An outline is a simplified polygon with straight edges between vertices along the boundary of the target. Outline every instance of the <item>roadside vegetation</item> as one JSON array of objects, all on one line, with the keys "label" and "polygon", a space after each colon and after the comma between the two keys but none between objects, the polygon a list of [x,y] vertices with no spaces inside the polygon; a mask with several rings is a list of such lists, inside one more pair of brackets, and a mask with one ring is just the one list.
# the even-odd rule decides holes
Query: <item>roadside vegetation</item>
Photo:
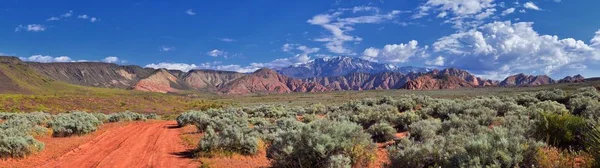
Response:
[{"label": "roadside vegetation", "polygon": [[[388,144],[389,162],[386,166],[391,167],[584,167],[597,167],[600,160],[600,124],[600,93],[594,88],[590,87],[567,91],[554,89],[510,95],[477,97],[461,99],[443,99],[417,95],[405,95],[394,98],[388,97],[349,102],[339,105],[329,105],[315,104],[311,106],[296,107],[279,105],[263,105],[254,107],[215,109],[183,113],[177,119],[179,126],[194,125],[203,135],[195,152],[197,157],[210,157],[235,154],[244,155],[256,155],[264,147],[273,167],[363,167],[371,165],[376,159],[377,143]],[[399,132],[408,136],[398,137]]]},{"label": "roadside vegetation", "polygon": [[[333,105],[316,104],[301,106],[275,105],[264,105],[241,107],[211,108],[185,112],[175,118],[179,127],[194,126],[200,135],[193,153],[197,157],[207,158],[236,155],[256,156],[262,155],[270,160],[272,167],[369,167],[379,160],[388,160],[385,167],[600,167],[600,92],[591,86],[572,90],[554,89],[507,95],[474,97],[455,99],[434,98],[424,95],[402,95],[394,97],[370,98]],[[96,131],[100,125],[107,122],[142,121],[162,118],[158,115],[124,112],[108,114],[98,113],[74,112],[53,115],[46,113],[37,112],[33,113],[0,113],[0,156],[4,158],[11,157],[24,157],[43,150],[44,146],[36,137],[48,135],[63,137],[83,135]],[[384,156],[377,155],[384,147],[388,154]],[[171,120],[174,116],[162,116]]]},{"label": "roadside vegetation", "polygon": [[148,114],[148,115],[129,112],[117,113],[107,115],[100,113],[72,112],[53,115],[44,112],[24,113],[12,113],[0,112],[0,159],[5,158],[21,158],[42,151],[45,144],[35,139],[37,137],[46,136],[63,137],[84,135],[96,131],[103,123],[108,122],[130,121],[151,118],[157,118],[156,114]]}]

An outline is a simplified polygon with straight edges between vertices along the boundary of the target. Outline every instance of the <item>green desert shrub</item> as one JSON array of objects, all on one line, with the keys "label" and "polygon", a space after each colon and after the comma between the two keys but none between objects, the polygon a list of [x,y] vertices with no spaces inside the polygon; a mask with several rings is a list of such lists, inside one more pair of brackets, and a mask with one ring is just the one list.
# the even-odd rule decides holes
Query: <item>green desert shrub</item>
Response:
[{"label": "green desert shrub", "polygon": [[98,126],[103,123],[97,119],[93,114],[82,112],[72,112],[70,113],[64,113],[60,114],[47,124],[53,131],[53,135],[57,137],[62,137],[74,135],[83,135],[97,130]]},{"label": "green desert shrub", "polygon": [[592,125],[587,128],[585,133],[584,136],[584,140],[586,149],[594,158],[596,167],[600,167],[600,125]]},{"label": "green desert shrub", "polygon": [[7,120],[1,123],[0,124],[0,158],[11,157],[24,157],[33,153],[43,150],[44,144],[34,139],[33,136],[42,135],[46,134],[49,130],[41,125],[46,123],[51,117],[49,114],[43,113],[26,113],[22,114],[11,115],[11,117],[7,117]]},{"label": "green desert shrub", "polygon": [[44,144],[36,140],[32,136],[17,128],[10,128],[6,129],[0,129],[0,158],[15,157],[24,157],[31,154],[38,152],[44,149]]},{"label": "green desert shrub", "polygon": [[17,115],[17,113],[16,113],[0,112],[0,120],[7,120]]},{"label": "green desert shrub", "polygon": [[366,130],[369,134],[371,134],[372,139],[377,142],[386,142],[394,139],[395,138],[396,130],[390,124],[386,123],[378,123],[373,125]]},{"label": "green desert shrub", "polygon": [[565,91],[559,89],[555,89],[553,90],[546,90],[537,92],[536,97],[538,99],[541,101],[548,101],[565,102],[566,98],[567,100],[567,95]]},{"label": "green desert shrub", "polygon": [[436,135],[420,141],[416,141],[408,139],[402,139],[397,146],[389,148],[391,167],[412,167],[416,168],[433,167],[516,167],[530,165],[528,162],[534,160],[537,148],[543,145],[519,135],[510,134],[510,130],[500,127],[495,127],[492,129],[481,129],[482,131],[478,133],[466,132],[460,132],[450,131],[454,134],[448,134]]},{"label": "green desert shrub", "polygon": [[583,144],[582,143],[579,137],[581,136],[585,127],[587,123],[585,119],[580,117],[575,116],[569,113],[565,113],[559,114],[551,112],[541,112],[538,120],[536,124],[536,136],[541,140],[549,144],[553,145],[557,147],[568,148],[581,148]]},{"label": "green desert shrub", "polygon": [[154,113],[150,113],[152,114],[147,114],[146,117],[148,119],[156,120],[160,120],[161,118],[162,117]]},{"label": "green desert shrub", "polygon": [[354,123],[347,121],[318,120],[305,125],[298,130],[281,133],[267,150],[267,157],[272,160],[272,167],[316,167],[314,168],[333,166],[337,167],[364,166],[368,165],[374,157],[374,151],[376,147],[371,140],[370,135],[363,130],[362,127]]},{"label": "green desert shrub", "polygon": [[247,114],[237,109],[226,109],[222,110],[210,110],[205,113],[211,117],[208,123],[193,123],[203,125],[201,126],[196,126],[200,129],[204,127],[205,135],[200,141],[198,149],[198,153],[200,156],[209,157],[219,153],[238,153],[246,155],[250,155],[254,154],[258,151],[259,135],[255,131],[255,130],[249,127],[250,123]]},{"label": "green desert shrub", "polygon": [[126,111],[128,112],[122,112],[110,114],[108,120],[109,122],[113,122],[130,121],[143,121],[147,120],[146,116],[142,114],[132,112]]},{"label": "green desert shrub", "polygon": [[281,118],[294,117],[298,114],[293,110],[285,106],[277,105],[265,105],[261,106],[252,108],[244,108],[243,111],[247,113],[250,117],[254,117],[273,118]]},{"label": "green desert shrub", "polygon": [[326,116],[330,119],[338,121],[351,121],[360,124],[365,129],[376,123],[383,122],[391,123],[395,126],[397,121],[400,114],[395,106],[386,104],[378,105],[375,104],[376,100],[371,100],[375,103],[371,106],[365,105],[370,103],[360,102],[353,102],[342,105],[339,109],[334,110]]},{"label": "green desert shrub", "polygon": [[417,140],[423,140],[427,139],[432,138],[437,134],[437,132],[441,130],[442,126],[442,122],[438,119],[428,119],[426,120],[422,120],[414,123],[409,126],[410,132],[409,130],[410,134],[411,137],[416,139]]},{"label": "green desert shrub", "polygon": [[307,123],[309,123],[315,121],[319,119],[319,116],[315,114],[305,114],[304,116],[303,114],[302,122]]},{"label": "green desert shrub", "polygon": [[278,120],[277,120],[272,124],[267,125],[258,127],[255,127],[256,132],[260,134],[258,135],[265,141],[269,143],[273,142],[274,140],[278,138],[279,135],[283,133],[294,132],[298,132],[305,124],[295,119],[291,118],[283,118]]},{"label": "green desert shrub", "polygon": [[394,123],[397,123],[396,129],[397,128],[401,131],[406,131],[409,129],[409,125],[410,125],[416,122],[423,120],[423,119],[420,115],[415,112],[410,111],[408,112],[404,112],[400,114],[399,115],[397,121]]},{"label": "green desert shrub", "polygon": [[92,113],[92,115],[93,115],[99,120],[97,121],[104,122],[102,123],[108,122],[109,116],[105,114],[101,113]]},{"label": "green desert shrub", "polygon": [[309,107],[305,109],[305,113],[308,114],[325,114],[329,111],[329,107],[320,103],[316,104],[314,104]]},{"label": "green desert shrub", "polygon": [[206,157],[210,157],[220,153],[239,153],[245,155],[250,155],[255,154],[258,150],[259,140],[258,135],[253,132],[253,130],[247,127],[238,127],[233,125],[222,128],[221,127],[219,132],[216,132],[211,126],[207,126],[204,137],[200,141],[198,151],[199,156]]},{"label": "green desert shrub", "polygon": [[207,114],[200,111],[191,111],[183,113],[176,118],[176,120],[178,124],[178,126],[182,127],[187,125],[191,125],[196,123],[200,121],[203,121],[207,123],[210,118],[211,117]]},{"label": "green desert shrub", "polygon": [[2,123],[0,123],[0,130],[4,130],[13,129],[14,131],[18,131],[23,134],[26,135],[39,136],[44,135],[48,135],[49,131],[45,126],[39,125],[39,121],[33,120],[35,121],[29,120],[33,118],[21,117],[14,117]]}]

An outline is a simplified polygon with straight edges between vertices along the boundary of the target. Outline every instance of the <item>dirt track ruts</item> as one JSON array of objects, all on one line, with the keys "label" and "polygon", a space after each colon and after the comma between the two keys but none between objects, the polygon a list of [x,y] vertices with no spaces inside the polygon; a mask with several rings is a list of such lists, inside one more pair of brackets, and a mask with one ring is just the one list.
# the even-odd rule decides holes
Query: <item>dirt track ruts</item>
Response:
[{"label": "dirt track ruts", "polygon": [[173,121],[165,121],[161,122],[143,122],[131,124],[105,132],[101,135],[58,158],[50,161],[41,167],[199,167],[199,162],[192,161],[188,156],[187,148],[181,143],[180,132],[176,127],[178,125]]}]

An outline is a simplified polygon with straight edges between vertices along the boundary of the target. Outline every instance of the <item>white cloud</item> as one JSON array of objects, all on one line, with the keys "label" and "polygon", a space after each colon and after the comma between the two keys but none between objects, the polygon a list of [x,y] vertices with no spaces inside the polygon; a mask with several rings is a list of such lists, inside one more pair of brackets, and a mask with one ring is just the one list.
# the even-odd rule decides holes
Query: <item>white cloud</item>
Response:
[{"label": "white cloud", "polygon": [[73,15],[73,11],[71,9],[70,11],[66,13],[61,15],[62,18],[67,18],[72,16]]},{"label": "white cloud", "polygon": [[495,0],[426,0],[428,1],[418,7],[418,12],[412,18],[420,18],[428,15],[432,11],[441,13],[446,12],[451,14],[455,16],[460,16],[475,15],[485,11],[485,10],[493,7],[496,5],[492,2]]},{"label": "white cloud", "polygon": [[57,17],[54,16],[47,19],[45,20],[48,21],[57,21],[62,19],[71,17],[73,15],[73,11],[71,9],[70,11]]},{"label": "white cloud", "polygon": [[185,11],[185,13],[191,16],[193,16],[197,14],[191,9],[187,9],[189,10]]},{"label": "white cloud", "polygon": [[46,30],[46,27],[44,25],[36,24],[29,24],[31,25],[23,26],[25,25],[20,25],[15,28],[15,32],[25,31],[34,32],[41,32]]},{"label": "white cloud", "polygon": [[496,11],[495,7],[497,6],[494,2],[494,0],[426,0],[428,1],[422,4],[417,8],[417,12],[412,17],[413,19],[417,19],[433,14],[438,13],[437,16],[439,18],[444,18],[448,17],[449,18],[443,22],[453,24],[454,27],[458,29],[467,29],[475,27],[483,23],[481,20],[488,18],[493,15]]},{"label": "white cloud", "polygon": [[31,62],[40,62],[44,63],[57,62],[72,62],[73,60],[67,56],[54,57],[46,55],[47,56],[41,55],[33,55],[29,57],[20,57],[21,60]]},{"label": "white cloud", "polygon": [[596,35],[592,38],[591,42],[591,46],[596,48],[600,49],[600,30],[599,30],[594,34]]},{"label": "white cloud", "polygon": [[203,63],[198,65],[194,64],[178,63],[172,63],[162,62],[164,63],[153,64],[149,64],[144,67],[151,68],[160,69],[162,68],[172,70],[180,70],[184,72],[189,72],[190,70],[199,69],[209,69],[214,70],[229,71],[233,71],[243,73],[247,73],[255,71],[259,69],[259,68],[251,66],[242,66],[233,64],[231,65],[223,65],[219,62],[213,62]]},{"label": "white cloud", "polygon": [[76,18],[81,19],[88,19],[89,17],[90,16],[83,14],[85,15],[80,15]]},{"label": "white cloud", "polygon": [[94,61],[86,60],[74,60],[67,56],[63,56],[55,57],[47,55],[33,55],[29,57],[19,57],[21,60],[29,62],[39,62],[43,63],[62,62],[99,62],[114,63],[118,63],[118,62],[122,63],[126,63],[126,61],[124,60],[120,60],[118,57],[112,56],[107,57],[101,60],[92,60]]},{"label": "white cloud", "polygon": [[432,60],[428,60],[424,63],[427,65],[440,66],[444,66],[445,62],[445,58],[441,56],[438,56],[438,57]]},{"label": "white cloud", "polygon": [[161,68],[172,70],[180,70],[186,72],[187,72],[194,69],[199,69],[197,68],[199,67],[194,64],[176,63],[166,63],[162,62],[164,63],[153,64],[149,64],[144,67],[150,68],[161,69],[163,69]]},{"label": "white cloud", "polygon": [[235,42],[236,40],[235,39],[227,38],[221,38],[218,40],[225,42]]},{"label": "white cloud", "polygon": [[363,56],[361,58],[372,61],[376,62],[387,63],[403,63],[414,57],[418,58],[427,57],[426,51],[428,46],[423,47],[419,47],[417,40],[411,40],[406,44],[400,43],[402,44],[392,44],[386,45],[381,49],[371,47],[367,49],[363,52]]},{"label": "white cloud", "polygon": [[352,17],[341,17],[347,9],[340,9],[332,13],[315,15],[315,16],[307,21],[310,24],[314,25],[318,25],[322,27],[332,34],[321,38],[313,39],[316,41],[321,42],[325,42],[325,46],[330,52],[338,54],[345,54],[352,55],[356,54],[352,50],[348,49],[345,45],[346,42],[358,42],[362,41],[362,38],[350,35],[347,33],[354,30],[354,25],[361,24],[375,24],[394,19],[398,15],[402,12],[395,10],[389,13],[385,14],[380,14],[378,8],[372,7],[357,7],[355,11],[374,11],[374,14]]},{"label": "white cloud", "polygon": [[531,2],[527,2],[522,6],[525,8],[534,10],[538,10],[538,11],[542,9],[539,7],[534,3],[530,1]]},{"label": "white cloud", "polygon": [[589,63],[597,63],[600,59],[600,49],[591,47],[596,43],[592,39],[591,46],[582,41],[570,38],[560,39],[556,36],[550,35],[540,35],[533,28],[531,22],[525,22],[513,23],[508,21],[489,23],[472,30],[460,32],[443,37],[433,44],[433,53],[444,56],[444,65],[461,68],[480,74],[495,78],[502,78],[515,73],[545,74],[550,75],[560,72],[564,73],[572,67],[586,67],[580,65],[585,65]]},{"label": "white cloud", "polygon": [[57,17],[52,17],[45,20],[48,21],[56,21],[61,19]]},{"label": "white cloud", "polygon": [[159,51],[166,52],[172,51],[175,50],[175,47],[170,46],[166,46],[164,45],[160,47],[159,50]]},{"label": "white cloud", "polygon": [[112,56],[110,56],[105,58],[101,61],[103,62],[110,63],[115,63],[119,62],[119,61],[118,57]]},{"label": "white cloud", "polygon": [[226,57],[228,53],[224,51],[216,49],[213,50],[208,52],[207,51],[207,55],[214,57],[217,57],[222,56]]},{"label": "white cloud", "polygon": [[319,48],[311,48],[303,45],[295,44],[294,44],[287,43],[282,46],[282,51],[286,52],[290,52],[294,50],[298,50],[303,52],[303,54],[309,54],[317,52],[321,49]]},{"label": "white cloud", "polygon": [[88,20],[93,23],[99,21],[101,20],[95,17],[89,16],[85,14],[84,14],[82,15],[77,16],[78,19]]},{"label": "white cloud", "polygon": [[503,16],[504,16],[514,13],[516,9],[514,8],[509,8],[505,10],[500,14]]}]

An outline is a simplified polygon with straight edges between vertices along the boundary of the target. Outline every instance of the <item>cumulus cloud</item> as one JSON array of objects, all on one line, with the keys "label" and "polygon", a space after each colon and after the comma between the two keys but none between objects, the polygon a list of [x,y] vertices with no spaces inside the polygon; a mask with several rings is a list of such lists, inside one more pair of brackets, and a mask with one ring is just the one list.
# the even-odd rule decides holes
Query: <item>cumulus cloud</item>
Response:
[{"label": "cumulus cloud", "polygon": [[214,57],[219,57],[221,56],[226,57],[228,53],[224,51],[216,49],[213,50],[208,52],[207,51],[207,55]]},{"label": "cumulus cloud", "polygon": [[412,40],[405,44],[404,43],[398,44],[390,44],[386,45],[381,49],[372,47],[367,49],[363,52],[363,56],[361,58],[372,61],[376,62],[387,63],[404,63],[415,57],[421,58],[427,56],[426,51],[428,46],[423,47],[419,47],[417,40]]},{"label": "cumulus cloud", "polygon": [[443,55],[443,65],[461,68],[465,69],[494,78],[499,79],[515,73],[545,74],[550,75],[577,67],[582,68],[586,63],[597,62],[600,60],[599,53],[599,48],[592,47],[597,43],[598,32],[596,36],[596,41],[592,40],[591,46],[582,41],[570,38],[560,39],[556,36],[550,35],[540,35],[532,27],[533,23],[527,22],[511,23],[510,21],[489,23],[468,31],[460,32],[443,37],[433,44],[432,49],[435,54]]},{"label": "cumulus cloud", "polygon": [[159,51],[166,52],[172,51],[175,50],[175,47],[171,46],[166,46],[164,45],[160,47],[159,50]]},{"label": "cumulus cloud", "polygon": [[164,63],[153,64],[149,64],[144,67],[151,68],[160,69],[179,70],[186,72],[194,69],[198,69],[198,66],[194,64],[176,63],[168,63],[162,62]]},{"label": "cumulus cloud", "polygon": [[413,19],[417,19],[422,18],[431,14],[437,13],[437,18],[443,18],[450,17],[444,22],[447,23],[453,24],[455,28],[462,29],[466,29],[478,26],[483,22],[481,20],[488,18],[493,15],[494,12],[496,12],[494,0],[427,0],[426,2],[420,5],[417,9],[418,12],[412,16]]},{"label": "cumulus cloud", "polygon": [[236,40],[235,39],[227,38],[221,38],[218,40],[225,42],[235,42]]},{"label": "cumulus cloud", "polygon": [[61,15],[62,18],[68,18],[72,16],[73,15],[73,11],[71,9],[70,11],[66,13]]},{"label": "cumulus cloud", "polygon": [[533,10],[538,10],[538,11],[542,9],[539,7],[534,3],[530,1],[531,2],[527,2],[522,6],[525,8]]},{"label": "cumulus cloud", "polygon": [[77,16],[78,19],[88,20],[93,23],[98,21],[101,20],[95,17],[89,16],[85,14]]},{"label": "cumulus cloud", "polygon": [[44,25],[36,24],[30,24],[30,25],[23,26],[25,25],[20,25],[15,28],[15,32],[25,31],[32,32],[41,32],[46,30],[46,27]]},{"label": "cumulus cloud", "polygon": [[164,63],[153,64],[149,64],[144,67],[151,68],[160,69],[179,70],[180,70],[184,72],[189,72],[190,70],[199,69],[221,70],[222,71],[233,71],[243,73],[247,73],[255,71],[260,69],[252,66],[242,66],[233,64],[229,65],[222,65],[221,62],[212,62],[202,63],[198,65],[194,64],[178,63],[172,63],[162,62]]},{"label": "cumulus cloud", "polygon": [[504,16],[514,13],[516,9],[514,8],[509,8],[505,10],[500,14],[503,16]]},{"label": "cumulus cloud", "polygon": [[185,11],[185,13],[191,16],[193,16],[197,14],[191,9],[189,9]]},{"label": "cumulus cloud", "polygon": [[103,62],[110,63],[115,63],[119,62],[119,58],[114,56],[110,56],[105,58],[101,61]]},{"label": "cumulus cloud", "polygon": [[48,21],[56,21],[61,19],[57,17],[51,17],[45,20]]},{"label": "cumulus cloud", "polygon": [[20,57],[21,60],[29,62],[39,62],[43,63],[58,62],[72,62],[73,60],[67,56],[54,57],[46,55],[33,55],[29,57]]},{"label": "cumulus cloud", "polygon": [[439,66],[443,66],[445,63],[445,58],[441,56],[436,57],[435,59],[431,60],[428,60],[424,63],[427,65]]},{"label": "cumulus cloud", "polygon": [[29,62],[39,62],[43,63],[62,62],[96,62],[117,63],[124,63],[127,61],[121,60],[115,56],[109,56],[101,60],[96,60],[92,61],[88,60],[74,60],[67,56],[63,56],[55,57],[47,55],[33,55],[29,57],[19,57],[21,60]]},{"label": "cumulus cloud", "polygon": [[359,42],[363,39],[349,34],[347,33],[354,30],[354,25],[361,24],[375,24],[391,20],[397,17],[402,12],[395,10],[389,13],[381,14],[378,8],[374,7],[365,7],[363,6],[352,9],[353,12],[369,11],[373,12],[367,15],[351,17],[342,17],[348,9],[339,9],[331,13],[315,15],[315,16],[307,21],[309,24],[321,26],[321,27],[330,32],[330,35],[313,40],[320,42],[324,42],[326,47],[330,52],[338,54],[346,54],[351,55],[355,54],[352,50],[348,49],[345,45],[346,42]]},{"label": "cumulus cloud", "polygon": [[317,52],[321,49],[319,48],[311,48],[303,45],[297,44],[293,44],[287,43],[282,46],[282,51],[286,52],[290,52],[294,50],[298,50],[303,52],[305,54],[309,54]]},{"label": "cumulus cloud", "polygon": [[71,9],[70,11],[57,17],[54,16],[47,19],[45,20],[48,21],[56,21],[67,18],[71,17],[73,15],[73,11]]}]

